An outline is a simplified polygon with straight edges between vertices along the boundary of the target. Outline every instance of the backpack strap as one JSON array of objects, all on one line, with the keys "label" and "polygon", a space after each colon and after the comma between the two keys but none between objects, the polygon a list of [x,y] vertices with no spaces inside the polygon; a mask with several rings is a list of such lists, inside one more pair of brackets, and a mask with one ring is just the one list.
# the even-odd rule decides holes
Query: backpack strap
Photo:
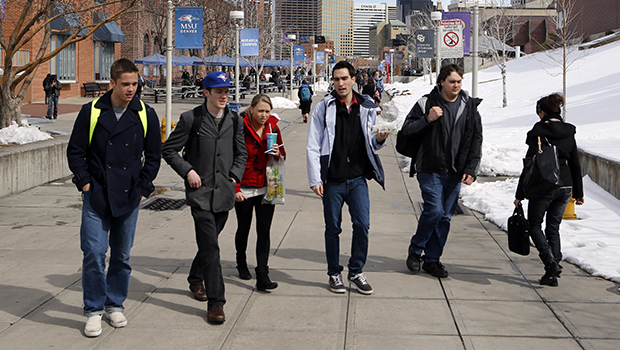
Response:
[{"label": "backpack strap", "polygon": [[[98,121],[98,119],[101,113],[101,109],[95,107],[95,104],[98,102],[99,98],[97,98],[91,102],[90,124],[89,131],[89,146],[91,143],[93,134]],[[148,123],[147,120],[147,114],[146,107],[143,101],[141,99],[140,102],[142,109],[138,112],[139,118],[143,127],[144,133],[144,137],[146,137]]]},{"label": "backpack strap", "polygon": [[[202,122],[204,116],[202,112],[202,104],[193,109],[194,119],[190,130],[189,137],[185,145],[182,153],[183,159],[187,160],[190,149],[191,150],[195,138],[198,134],[199,128]],[[200,148],[197,149],[200,150]]]}]

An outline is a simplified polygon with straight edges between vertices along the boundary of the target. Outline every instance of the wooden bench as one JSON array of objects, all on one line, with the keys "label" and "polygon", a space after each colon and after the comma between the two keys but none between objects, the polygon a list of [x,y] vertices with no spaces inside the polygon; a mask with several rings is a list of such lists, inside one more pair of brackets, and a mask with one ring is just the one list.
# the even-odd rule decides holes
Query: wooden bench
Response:
[{"label": "wooden bench", "polygon": [[85,97],[89,94],[91,94],[94,98],[96,93],[98,97],[100,95],[101,95],[108,91],[108,89],[105,89],[101,88],[100,84],[95,82],[90,82],[86,83],[83,83],[84,91],[84,97]]}]

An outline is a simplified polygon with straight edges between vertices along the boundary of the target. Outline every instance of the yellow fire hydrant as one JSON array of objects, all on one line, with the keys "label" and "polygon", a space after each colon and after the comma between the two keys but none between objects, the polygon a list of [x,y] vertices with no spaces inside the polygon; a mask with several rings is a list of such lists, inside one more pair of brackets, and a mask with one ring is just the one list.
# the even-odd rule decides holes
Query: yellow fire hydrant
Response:
[{"label": "yellow fire hydrant", "polygon": [[[165,115],[162,119],[162,123],[160,128],[161,134],[161,138],[163,144],[166,140],[166,117]],[[175,121],[171,121],[171,131],[175,128],[176,124],[176,122]]]}]

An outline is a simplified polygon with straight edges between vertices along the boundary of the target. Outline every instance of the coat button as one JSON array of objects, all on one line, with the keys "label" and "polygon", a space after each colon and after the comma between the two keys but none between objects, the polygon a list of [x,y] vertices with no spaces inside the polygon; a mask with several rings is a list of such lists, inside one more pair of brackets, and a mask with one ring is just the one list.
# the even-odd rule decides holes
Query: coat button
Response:
[{"label": "coat button", "polygon": [[110,146],[112,146],[112,141],[109,141],[108,144]]},{"label": "coat button", "polygon": [[128,188],[124,188],[123,190],[126,194],[128,192]]},{"label": "coat button", "polygon": [[123,165],[122,169],[125,170],[128,168],[127,165]]},{"label": "coat button", "polygon": [[113,167],[109,164],[107,164],[107,168],[110,169]]},{"label": "coat button", "polygon": [[128,147],[129,146],[129,142],[125,142],[125,146]]}]

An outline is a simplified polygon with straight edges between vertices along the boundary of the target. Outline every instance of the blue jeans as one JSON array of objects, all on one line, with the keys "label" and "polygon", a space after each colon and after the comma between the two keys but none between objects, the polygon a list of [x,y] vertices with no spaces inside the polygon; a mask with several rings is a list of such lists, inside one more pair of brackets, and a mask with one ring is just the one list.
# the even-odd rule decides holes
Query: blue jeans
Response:
[{"label": "blue jeans", "polygon": [[[108,215],[104,215],[94,210],[90,204],[90,192],[86,191],[84,195],[80,236],[81,248],[83,252],[83,263],[82,282],[84,305],[84,315],[89,316],[99,315],[105,312],[124,311],[123,303],[127,297],[131,267],[129,263],[130,253],[134,238],[139,209],[137,206],[134,211],[123,216],[114,218]],[[110,255],[108,271],[105,275],[105,260],[109,244],[110,250]]]},{"label": "blue jeans", "polygon": [[341,227],[343,203],[347,203],[352,222],[353,230],[352,234],[351,255],[348,266],[349,274],[361,273],[366,261],[368,249],[369,215],[370,208],[367,181],[363,176],[342,182],[329,182],[324,185],[323,201],[325,226],[325,244],[328,267],[328,275],[335,275],[341,273],[343,268],[339,263],[339,235],[342,231]]},{"label": "blue jeans", "polygon": [[[529,200],[528,209],[528,217],[530,228],[530,235],[538,251],[541,252],[550,248],[556,261],[562,260],[559,229],[566,206],[570,199],[572,191],[572,188],[559,188],[542,197]],[[542,229],[542,223],[546,212],[546,225],[544,235]]]},{"label": "blue jeans", "polygon": [[52,95],[49,96],[48,101],[48,107],[46,116],[51,119],[53,116],[53,118],[57,118],[58,112],[58,96],[52,94]]},{"label": "blue jeans", "polygon": [[424,202],[424,208],[420,217],[415,235],[411,238],[410,251],[419,255],[425,254],[423,258],[424,262],[437,262],[441,258],[450,228],[450,221],[456,209],[460,191],[461,179],[454,174],[424,173],[418,173],[417,176]]}]

